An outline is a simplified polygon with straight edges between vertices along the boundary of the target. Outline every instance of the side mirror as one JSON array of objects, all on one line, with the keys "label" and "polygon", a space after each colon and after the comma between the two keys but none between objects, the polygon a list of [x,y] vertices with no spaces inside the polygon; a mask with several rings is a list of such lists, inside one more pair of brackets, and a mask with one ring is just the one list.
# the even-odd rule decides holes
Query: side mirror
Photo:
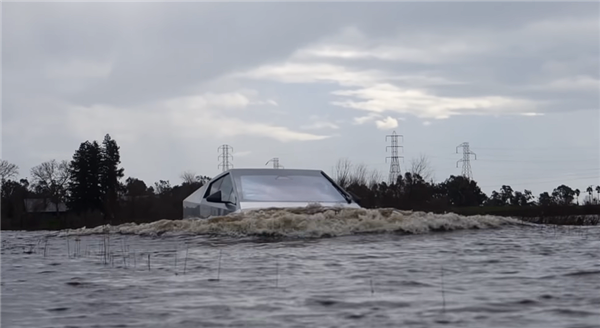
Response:
[{"label": "side mirror", "polygon": [[221,190],[219,190],[214,193],[208,196],[206,199],[208,202],[220,203],[224,202],[222,200],[222,197]]}]

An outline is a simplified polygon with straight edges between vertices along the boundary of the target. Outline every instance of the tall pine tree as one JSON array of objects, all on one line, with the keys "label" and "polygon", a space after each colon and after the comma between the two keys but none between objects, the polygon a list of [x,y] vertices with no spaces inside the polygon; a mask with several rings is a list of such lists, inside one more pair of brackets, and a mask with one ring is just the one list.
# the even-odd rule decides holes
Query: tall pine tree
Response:
[{"label": "tall pine tree", "polygon": [[70,172],[69,195],[67,203],[69,207],[79,213],[85,212],[102,211],[102,193],[100,187],[100,168],[101,150],[99,145],[96,141],[92,142],[87,141],[80,144],[80,148],[76,151],[70,164]]},{"label": "tall pine tree", "polygon": [[114,139],[112,139],[109,134],[106,134],[103,141],[102,146],[101,175],[101,183],[104,200],[104,209],[105,219],[113,220],[117,210],[119,189],[121,186],[119,181],[124,175],[124,168],[119,168],[120,160],[119,147]]},{"label": "tall pine tree", "polygon": [[124,169],[119,167],[120,162],[119,147],[116,142],[107,134],[106,134],[101,147],[96,141],[91,142],[87,141],[82,143],[74,155],[70,167],[70,177],[68,206],[78,213],[93,212],[101,212],[104,216],[105,220],[110,220],[114,219],[117,209],[118,201],[118,193],[121,186],[118,180],[124,176]]}]

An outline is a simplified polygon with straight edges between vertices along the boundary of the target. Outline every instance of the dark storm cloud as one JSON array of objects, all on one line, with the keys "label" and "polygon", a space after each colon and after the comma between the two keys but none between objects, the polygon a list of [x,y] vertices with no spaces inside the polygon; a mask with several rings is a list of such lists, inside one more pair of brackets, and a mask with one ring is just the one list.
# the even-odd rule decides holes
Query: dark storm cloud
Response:
[{"label": "dark storm cloud", "polygon": [[[7,84],[7,94],[12,95],[16,86],[29,92],[63,92],[79,104],[108,103],[116,105],[129,105],[187,93],[190,86],[205,82],[226,73],[285,58],[293,51],[320,37],[328,35],[345,26],[355,26],[369,35],[380,36],[429,32],[462,33],[466,30],[511,28],[539,19],[573,15],[580,17],[593,15],[593,4],[578,5],[555,3],[548,4],[484,3],[457,4],[453,3],[383,3],[375,4],[343,3],[321,4],[262,3],[258,4],[218,3],[58,3],[46,4],[24,3],[9,3],[4,6],[4,73],[12,83]],[[81,59],[111,68],[106,78],[83,78],[83,89],[74,91],[64,82],[58,83],[44,75],[48,64],[63,65]]]}]

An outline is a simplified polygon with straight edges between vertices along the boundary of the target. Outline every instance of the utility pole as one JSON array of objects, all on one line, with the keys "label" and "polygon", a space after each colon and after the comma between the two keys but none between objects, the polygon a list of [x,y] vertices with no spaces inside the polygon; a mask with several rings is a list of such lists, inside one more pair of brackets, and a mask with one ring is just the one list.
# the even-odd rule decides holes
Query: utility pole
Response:
[{"label": "utility pole", "polygon": [[458,153],[458,148],[462,147],[463,149],[463,158],[459,160],[458,160],[456,164],[458,169],[458,163],[462,161],[462,176],[470,180],[472,180],[472,174],[470,162],[470,155],[474,155],[476,161],[476,154],[469,149],[469,143],[467,142],[463,142],[463,143],[456,147],[456,153]]},{"label": "utility pole", "polygon": [[234,159],[232,155],[230,155],[230,151],[233,152],[233,148],[228,145],[224,144],[218,148],[218,152],[222,152],[221,153],[217,158],[221,161],[218,167],[223,169],[221,171],[225,171],[231,168],[233,168],[233,164],[229,161]]},{"label": "utility pole", "polygon": [[272,162],[273,164],[273,168],[278,169],[283,169],[284,167],[279,164],[279,158],[273,158],[268,161],[267,161],[265,165],[269,164],[269,162]]},{"label": "utility pole", "polygon": [[404,137],[401,135],[397,135],[395,131],[390,135],[386,135],[386,142],[388,137],[391,138],[391,146],[386,146],[386,153],[388,148],[392,148],[391,152],[392,156],[390,157],[386,157],[386,163],[388,158],[391,159],[389,175],[389,181],[388,181],[390,185],[396,183],[397,179],[401,174],[400,169],[399,158],[404,158],[398,155],[398,148],[404,147],[398,145],[398,137]]}]

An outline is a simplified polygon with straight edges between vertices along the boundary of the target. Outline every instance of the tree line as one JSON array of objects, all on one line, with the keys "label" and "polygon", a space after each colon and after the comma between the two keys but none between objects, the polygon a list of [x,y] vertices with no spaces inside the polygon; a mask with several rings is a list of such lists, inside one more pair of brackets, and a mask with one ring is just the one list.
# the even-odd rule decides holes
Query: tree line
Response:
[{"label": "tree line", "polygon": [[[580,205],[579,199],[581,193],[579,189],[573,189],[563,184],[559,185],[550,193],[544,192],[536,199],[530,190],[517,191],[507,185],[502,185],[498,191],[494,190],[489,197],[479,188],[476,181],[460,176],[452,175],[444,181],[436,183],[431,179],[432,171],[426,156],[422,155],[418,158],[413,159],[407,172],[403,175],[399,175],[394,183],[382,182],[381,175],[376,171],[369,171],[365,165],[354,165],[347,159],[339,160],[335,168],[334,180],[344,188],[359,196],[366,207],[395,207],[408,210],[415,209],[420,209],[458,207],[526,207],[539,206],[543,207],[570,206]],[[587,195],[581,205],[600,205],[600,185],[586,188]]]},{"label": "tree line", "polygon": [[[92,141],[82,142],[70,161],[49,160],[30,169],[30,177],[18,179],[19,167],[5,160],[0,160],[2,229],[53,229],[96,226],[100,224],[118,224],[126,222],[149,222],[161,219],[182,219],[182,200],[211,179],[189,171],[181,174],[182,183],[174,186],[167,180],[160,180],[152,185],[134,177],[123,179],[125,175],[124,168],[120,167],[120,148],[115,140],[107,133],[102,142]],[[425,155],[412,161],[408,171],[398,177],[393,183],[385,182],[377,171],[370,171],[364,164],[354,165],[347,159],[339,159],[332,178],[340,185],[360,198],[361,205],[368,208],[391,207],[406,210],[441,212],[451,211],[463,214],[495,214],[539,216],[566,213],[597,213],[600,206],[600,186],[589,186],[585,191],[583,202],[579,203],[580,191],[561,184],[550,193],[544,191],[536,199],[530,190],[517,191],[505,184],[488,196],[479,188],[476,181],[453,175],[439,183],[433,182],[431,168]]]},{"label": "tree line", "polygon": [[69,227],[96,226],[100,224],[118,224],[126,222],[149,222],[161,219],[176,219],[182,217],[182,200],[211,179],[196,175],[191,172],[184,172],[181,176],[183,184],[172,186],[169,181],[161,180],[150,185],[134,177],[129,177],[124,180],[124,168],[120,167],[120,148],[115,140],[107,133],[102,142],[92,141],[82,142],[70,161],[49,160],[30,169],[30,177],[18,179],[19,167],[5,160],[0,160],[1,200],[2,229],[56,229]]}]

